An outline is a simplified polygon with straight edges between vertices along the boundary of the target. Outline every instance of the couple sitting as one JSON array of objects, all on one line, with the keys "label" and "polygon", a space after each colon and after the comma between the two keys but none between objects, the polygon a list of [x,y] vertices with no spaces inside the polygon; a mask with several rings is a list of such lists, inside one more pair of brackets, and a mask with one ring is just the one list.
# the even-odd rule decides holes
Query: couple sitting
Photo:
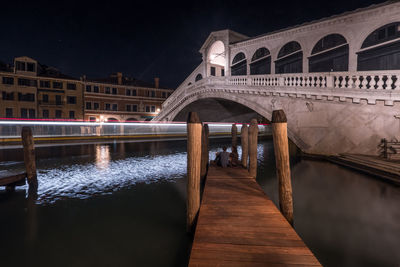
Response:
[{"label": "couple sitting", "polygon": [[216,153],[216,157],[214,161],[218,166],[226,167],[229,166],[238,166],[239,162],[238,160],[238,156],[237,147],[235,146],[232,147],[232,152],[230,153],[226,151],[228,147],[224,146],[222,152],[218,152]]}]

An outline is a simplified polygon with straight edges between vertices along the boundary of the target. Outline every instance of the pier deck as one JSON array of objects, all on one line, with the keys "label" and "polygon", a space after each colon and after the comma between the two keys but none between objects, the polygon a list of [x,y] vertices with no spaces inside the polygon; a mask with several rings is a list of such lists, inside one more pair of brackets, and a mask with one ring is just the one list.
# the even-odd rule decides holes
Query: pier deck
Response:
[{"label": "pier deck", "polygon": [[241,168],[220,168],[211,166],[208,173],[194,238],[190,259],[189,266],[302,266],[322,266],[273,203],[265,194],[255,180],[251,178],[246,170]]}]

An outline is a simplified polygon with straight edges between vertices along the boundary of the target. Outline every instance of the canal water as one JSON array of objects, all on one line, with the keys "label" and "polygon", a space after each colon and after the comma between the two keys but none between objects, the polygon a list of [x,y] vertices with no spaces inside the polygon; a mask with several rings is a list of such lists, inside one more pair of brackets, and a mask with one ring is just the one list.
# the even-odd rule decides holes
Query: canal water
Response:
[{"label": "canal water", "polygon": [[[0,188],[0,225],[1,233],[0,252],[1,266],[186,266],[188,261],[191,239],[185,234],[186,210],[186,141],[160,141],[156,142],[126,142],[107,144],[68,145],[36,148],[39,185],[37,195],[28,193],[26,187],[19,187],[15,193],[8,193]],[[292,169],[295,229],[324,266],[400,266],[400,208],[400,188],[368,176],[327,162],[292,159]],[[269,197],[277,204],[278,196],[272,140],[264,140],[259,143],[258,152],[259,164],[257,180]],[[0,175],[23,170],[21,149],[1,149],[0,154]],[[229,140],[211,139],[210,158],[224,145],[229,145]]]}]

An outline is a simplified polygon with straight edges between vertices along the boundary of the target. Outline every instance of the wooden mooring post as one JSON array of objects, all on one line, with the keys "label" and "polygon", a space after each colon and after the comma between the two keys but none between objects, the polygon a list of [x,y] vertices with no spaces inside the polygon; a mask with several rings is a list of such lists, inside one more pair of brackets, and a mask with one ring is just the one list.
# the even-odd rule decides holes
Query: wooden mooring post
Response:
[{"label": "wooden mooring post", "polygon": [[232,147],[236,147],[235,146],[237,147],[237,128],[236,124],[232,124],[231,132],[232,138]]},{"label": "wooden mooring post", "polygon": [[187,123],[187,231],[190,233],[194,233],[195,225],[199,210],[200,206],[200,174],[201,170],[202,134],[202,125],[198,116],[196,112],[189,112]]},{"label": "wooden mooring post", "polygon": [[209,140],[208,142],[209,136],[209,129],[208,124],[203,124],[202,130],[202,134],[201,153],[202,153],[201,158],[201,175],[200,175],[202,179],[206,177],[208,167],[209,159]]},{"label": "wooden mooring post", "polygon": [[283,110],[275,110],[272,114],[272,127],[273,139],[276,162],[276,169],[279,182],[279,203],[281,212],[290,224],[293,225],[293,208],[292,191],[291,178],[289,156],[288,140],[287,131],[287,119],[285,114]]},{"label": "wooden mooring post", "polygon": [[241,159],[242,163],[243,168],[247,168],[248,164],[248,140],[249,142],[248,135],[248,128],[247,124],[242,124],[241,131],[241,139],[242,155]]},{"label": "wooden mooring post", "polygon": [[248,131],[249,159],[249,174],[254,178],[256,178],[257,172],[257,155],[258,135],[258,124],[256,119],[252,119],[250,123],[250,126]]},{"label": "wooden mooring post", "polygon": [[29,190],[36,190],[38,185],[36,168],[35,153],[33,136],[32,131],[30,127],[25,126],[22,129],[21,135],[22,139],[24,157],[24,161],[26,170],[27,178],[29,186]]}]

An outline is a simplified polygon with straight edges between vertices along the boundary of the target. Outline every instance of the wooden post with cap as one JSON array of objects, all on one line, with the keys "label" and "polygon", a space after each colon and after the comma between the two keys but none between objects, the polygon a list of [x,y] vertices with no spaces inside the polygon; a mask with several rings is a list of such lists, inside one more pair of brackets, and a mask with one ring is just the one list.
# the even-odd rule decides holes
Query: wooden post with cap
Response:
[{"label": "wooden post with cap", "polygon": [[190,234],[194,232],[195,225],[197,218],[200,206],[200,183],[201,161],[201,154],[202,148],[201,144],[202,138],[202,124],[196,112],[189,112],[187,123],[187,230]]},{"label": "wooden post with cap", "polygon": [[272,114],[272,127],[273,139],[276,162],[276,169],[277,175],[279,182],[279,203],[281,212],[290,224],[293,225],[293,207],[292,192],[291,177],[289,155],[288,141],[287,130],[287,119],[285,114],[283,110],[275,110]]},{"label": "wooden post with cap", "polygon": [[250,126],[248,131],[249,159],[249,174],[254,178],[256,178],[257,172],[257,155],[258,135],[258,124],[256,119],[252,119],[250,123]]},{"label": "wooden post with cap", "polygon": [[202,153],[201,160],[201,178],[203,178],[206,176],[209,159],[209,146],[208,148],[209,142],[208,143],[209,133],[209,129],[208,124],[203,124],[202,130],[202,134],[201,153]]},{"label": "wooden post with cap", "polygon": [[25,166],[26,170],[27,178],[29,186],[29,190],[36,190],[38,185],[37,178],[35,155],[34,143],[32,131],[30,127],[24,126],[21,133],[23,147],[24,159]]},{"label": "wooden post with cap", "polygon": [[242,124],[241,131],[241,139],[242,155],[241,159],[243,168],[247,168],[248,166],[248,140],[249,142],[248,135],[248,128],[247,124]]},{"label": "wooden post with cap", "polygon": [[237,128],[236,124],[232,124],[231,132],[232,138],[232,147],[236,146],[237,148]]}]

